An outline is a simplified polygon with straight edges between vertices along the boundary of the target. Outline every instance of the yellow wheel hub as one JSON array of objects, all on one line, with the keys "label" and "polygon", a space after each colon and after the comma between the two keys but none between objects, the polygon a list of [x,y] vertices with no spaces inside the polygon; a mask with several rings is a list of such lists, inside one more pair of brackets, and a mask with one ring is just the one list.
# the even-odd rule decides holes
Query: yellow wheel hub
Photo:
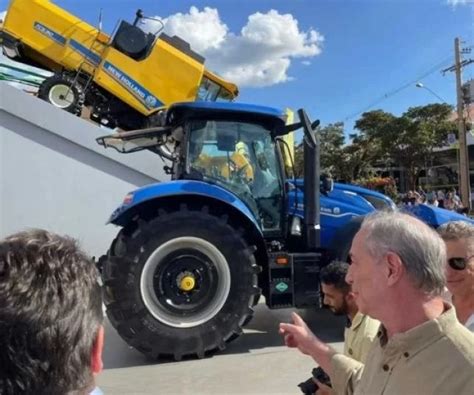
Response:
[{"label": "yellow wheel hub", "polygon": [[180,280],[179,284],[179,288],[183,291],[190,291],[194,289],[195,285],[195,280],[193,276],[187,275]]}]

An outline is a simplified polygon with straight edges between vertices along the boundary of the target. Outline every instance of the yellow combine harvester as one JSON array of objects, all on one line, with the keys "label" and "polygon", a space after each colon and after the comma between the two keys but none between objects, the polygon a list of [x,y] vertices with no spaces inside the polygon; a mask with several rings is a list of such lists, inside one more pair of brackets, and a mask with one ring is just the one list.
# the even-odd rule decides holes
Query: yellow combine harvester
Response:
[{"label": "yellow combine harvester", "polygon": [[123,129],[134,129],[152,126],[159,123],[163,108],[175,102],[202,100],[233,100],[238,94],[238,87],[205,69],[203,57],[192,50],[188,43],[176,36],[171,37],[159,31],[155,33],[146,33],[138,27],[142,19],[149,19],[139,9],[133,24],[121,20],[113,36],[108,35],[47,0],[11,0],[4,23],[0,27],[0,42],[6,55],[22,62],[46,68],[56,73],[44,81],[39,90],[38,96],[56,106],[79,115],[84,105],[91,108],[91,119],[111,127],[119,127]]}]

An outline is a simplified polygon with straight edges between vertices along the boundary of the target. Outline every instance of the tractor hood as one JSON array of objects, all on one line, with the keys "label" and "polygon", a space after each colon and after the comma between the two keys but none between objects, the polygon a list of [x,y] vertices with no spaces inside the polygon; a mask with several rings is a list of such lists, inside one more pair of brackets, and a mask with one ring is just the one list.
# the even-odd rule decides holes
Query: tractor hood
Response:
[{"label": "tractor hood", "polygon": [[[339,183],[334,183],[334,190],[325,196],[321,195],[321,223],[328,219],[328,216],[335,218],[334,208],[339,216],[352,212],[354,216],[367,214],[375,209],[396,209],[395,203],[388,197],[381,193],[355,185]],[[423,204],[412,206],[406,206],[402,209],[412,214],[430,226],[436,228],[450,221],[465,221],[474,224],[474,220],[468,217],[449,210]],[[296,182],[302,205],[303,180],[297,179]],[[290,203],[295,199],[289,194]],[[335,221],[332,218],[330,225]],[[293,180],[289,182],[293,185]]]},{"label": "tractor hood", "polygon": [[[325,230],[321,234],[321,247],[328,247],[334,236],[336,231],[350,222],[353,218],[365,215],[375,211],[374,206],[366,199],[355,192],[335,187],[331,192],[326,195],[321,194],[320,199],[320,214],[321,228]],[[303,180],[297,180],[297,188],[293,189],[288,192],[288,206],[289,214],[302,218],[304,217],[304,205]],[[288,183],[294,185],[293,181],[289,180]]]},{"label": "tractor hood", "polygon": [[[367,210],[367,206],[377,209],[395,209],[396,207],[395,203],[387,196],[381,193],[365,188],[356,185],[339,183],[335,182],[333,191],[332,191],[327,194],[328,198],[336,200],[359,207],[363,210]],[[302,192],[304,183],[302,179],[296,179],[296,185]],[[295,183],[291,180],[289,180],[290,183]]]},{"label": "tractor hood", "polygon": [[373,190],[350,184],[334,183],[334,191],[342,191],[347,194],[354,193],[364,198],[377,209],[395,209],[396,206],[392,199],[385,195],[379,192]]},{"label": "tractor hood", "polygon": [[418,204],[413,206],[406,206],[405,210],[411,213],[425,222],[431,226],[436,228],[448,222],[455,221],[463,221],[468,222],[474,225],[474,220],[466,216],[452,211],[437,207],[424,204]]},{"label": "tractor hood", "polygon": [[[403,210],[413,214],[415,216],[432,227],[436,228],[448,222],[455,221],[465,221],[474,224],[474,220],[462,214],[441,208],[424,204],[420,204],[412,206],[407,206],[403,207]],[[366,199],[377,209],[396,208],[396,206],[390,198],[383,194],[372,190],[357,186],[348,184],[334,183],[334,191],[345,191],[346,195],[351,192],[355,193]],[[344,195],[340,195],[340,198],[344,198]]]}]

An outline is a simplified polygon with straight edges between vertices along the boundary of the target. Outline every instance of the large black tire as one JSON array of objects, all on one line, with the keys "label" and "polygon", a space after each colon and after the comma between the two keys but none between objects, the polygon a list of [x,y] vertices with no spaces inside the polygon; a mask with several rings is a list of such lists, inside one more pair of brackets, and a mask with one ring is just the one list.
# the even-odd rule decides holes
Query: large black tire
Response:
[{"label": "large black tire", "polygon": [[[177,211],[167,213],[162,211],[159,216],[149,221],[138,220],[134,226],[122,230],[112,244],[108,257],[103,263],[103,275],[105,302],[109,319],[120,335],[129,344],[153,359],[160,357],[173,357],[176,361],[186,356],[196,356],[200,358],[216,350],[224,350],[225,344],[242,334],[242,327],[253,315],[252,307],[261,291],[257,286],[260,267],[256,265],[253,248],[249,246],[240,233],[229,224],[226,215],[216,217],[205,207],[197,211],[182,207]],[[190,291],[179,289],[180,281],[191,276],[195,281],[195,287]]]},{"label": "large black tire", "polygon": [[76,115],[81,115],[83,104],[84,104],[85,96],[81,85],[74,82],[74,78],[65,74],[56,74],[44,80],[40,86],[38,92],[38,97],[46,101],[59,108]]}]

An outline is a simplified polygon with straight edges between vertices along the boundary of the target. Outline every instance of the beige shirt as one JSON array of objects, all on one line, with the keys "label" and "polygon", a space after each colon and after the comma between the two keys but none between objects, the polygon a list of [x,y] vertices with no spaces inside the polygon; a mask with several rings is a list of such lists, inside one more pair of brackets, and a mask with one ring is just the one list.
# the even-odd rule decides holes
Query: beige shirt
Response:
[{"label": "beige shirt", "polygon": [[331,380],[337,394],[374,395],[406,395],[441,394],[472,395],[474,391],[474,334],[458,322],[454,308],[450,305],[446,305],[447,309],[439,318],[424,323],[404,333],[398,334],[387,340],[385,331],[382,325],[377,340],[373,342],[365,365],[355,361],[341,354],[337,354],[332,357],[333,374]]},{"label": "beige shirt", "polygon": [[380,322],[358,312],[354,317],[350,327],[347,327],[344,332],[344,355],[364,363],[372,343],[376,337],[380,326]]}]

